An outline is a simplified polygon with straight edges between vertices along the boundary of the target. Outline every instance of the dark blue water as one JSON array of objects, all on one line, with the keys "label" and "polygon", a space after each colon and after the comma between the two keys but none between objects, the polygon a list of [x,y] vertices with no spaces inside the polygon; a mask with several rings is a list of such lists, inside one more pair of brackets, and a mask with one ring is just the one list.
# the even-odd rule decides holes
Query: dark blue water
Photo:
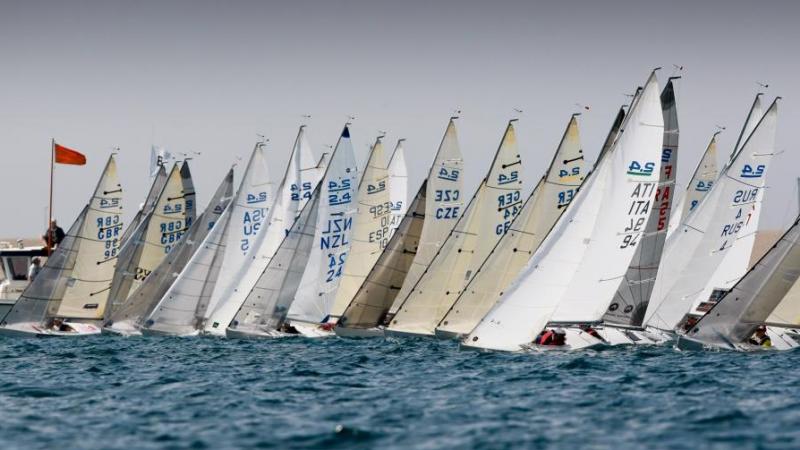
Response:
[{"label": "dark blue water", "polygon": [[0,447],[5,448],[409,448],[730,448],[800,448],[800,352],[730,353],[681,353],[669,348],[620,348],[599,352],[532,355],[486,354],[458,351],[454,343],[429,340],[362,340],[293,338],[253,342],[217,339],[115,338],[101,336],[83,339],[0,339]]}]

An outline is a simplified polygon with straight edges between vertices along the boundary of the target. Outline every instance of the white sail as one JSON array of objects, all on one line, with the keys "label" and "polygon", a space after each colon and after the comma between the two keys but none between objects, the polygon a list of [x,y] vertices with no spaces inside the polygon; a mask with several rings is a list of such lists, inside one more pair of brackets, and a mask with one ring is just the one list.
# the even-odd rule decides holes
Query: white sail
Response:
[{"label": "white sail", "polygon": [[731,349],[747,341],[753,334],[756,328],[763,324],[796,282],[800,273],[800,218],[761,259],[688,331],[686,335],[691,339],[712,346]]},{"label": "white sail", "polygon": [[328,165],[321,183],[321,199],[315,233],[315,243],[299,288],[288,312],[288,318],[295,321],[313,323],[325,322],[330,314],[350,248],[352,237],[353,217],[356,211],[355,203],[358,173],[348,127],[345,126]]},{"label": "white sail", "polygon": [[463,158],[460,151],[454,119],[451,118],[439,147],[437,154],[428,176],[425,222],[413,262],[407,273],[401,289],[396,295],[396,299],[390,310],[391,315],[397,312],[400,301],[404,300],[416,284],[461,216],[464,204],[462,196],[463,182],[462,176],[463,166]]},{"label": "white sail", "polygon": [[128,298],[129,294],[133,293],[181,239],[195,219],[195,194],[188,163],[176,163],[170,173],[167,182],[157,198],[152,210],[145,218],[135,236],[121,249],[109,296],[110,312],[124,304]]},{"label": "white sail", "polygon": [[790,289],[771,313],[767,319],[768,324],[786,327],[800,327],[800,283],[795,282]]},{"label": "white sail", "polygon": [[383,145],[379,137],[372,148],[358,188],[357,201],[357,211],[355,215],[351,246],[330,315],[335,319],[341,315],[363,282],[387,244],[389,239],[392,210],[388,172],[386,166]]},{"label": "white sail", "polygon": [[389,242],[366,278],[338,321],[335,329],[337,334],[346,334],[355,330],[368,330],[384,324],[387,314],[404,282],[416,254],[426,219],[427,180],[425,180]]},{"label": "white sail", "polygon": [[206,306],[223,259],[227,240],[226,236],[233,206],[231,202],[225,207],[224,211],[205,238],[200,246],[149,315],[145,318],[142,328],[142,333],[173,335],[193,335],[198,333],[198,327],[202,321]]},{"label": "white sail", "polygon": [[714,301],[718,294],[715,290],[727,290],[747,271],[763,195],[764,180],[769,163],[774,153],[774,145],[777,116],[777,101],[770,108],[727,166],[707,197],[668,242],[662,260],[662,268],[656,281],[652,298],[645,317],[645,322],[648,326],[671,331],[679,327],[686,313],[700,314],[710,306],[708,300]]},{"label": "white sail", "polygon": [[[528,198],[507,232],[500,240],[438,325],[435,334],[444,337],[460,337],[470,332],[521,271],[577,192],[584,179],[586,171],[585,160],[581,146],[577,119],[572,115],[547,171]],[[616,136],[624,114],[622,109],[609,136]],[[614,142],[612,137],[607,145]]]},{"label": "white sail", "polygon": [[403,144],[406,139],[400,139],[397,143],[387,168],[389,177],[389,181],[391,208],[391,220],[389,234],[389,239],[400,224],[404,217],[408,207],[408,175]]},{"label": "white sail", "polygon": [[268,216],[275,202],[275,181],[271,178],[263,151],[263,144],[259,143],[255,147],[251,155],[235,198],[230,206],[229,220],[225,234],[225,250],[223,256],[218,259],[218,273],[210,285],[211,293],[207,303],[203,303],[202,315],[206,320],[221,301],[225,298],[238,282],[248,262],[247,255],[256,241],[258,235],[267,224]]},{"label": "white sail", "polygon": [[167,174],[163,165],[158,165],[153,174],[154,178],[149,191],[144,202],[138,210],[131,221],[127,225],[120,240],[120,249],[123,248],[133,233],[140,228],[140,224],[145,217],[152,212],[156,202],[167,181]]},{"label": "white sail", "polygon": [[312,193],[322,174],[322,170],[318,169],[305,134],[305,126],[301,126],[280,187],[277,191],[278,196],[265,222],[269,225],[257,235],[248,252],[239,272],[232,283],[218,286],[218,289],[228,289],[218,295],[215,290],[215,296],[219,297],[214,310],[210,312],[203,331],[209,334],[224,335],[225,330],[275,253],[300,212],[311,197]]},{"label": "white sail", "polygon": [[117,308],[113,308],[105,327],[122,332],[133,332],[137,326],[141,325],[142,319],[152,311],[188,263],[194,253],[198,249],[233,197],[233,169],[230,169],[216,190],[205,210],[192,224],[186,234],[172,249],[156,268],[151,272],[137,289],[131,293],[126,302]]},{"label": "white sail", "polygon": [[695,211],[697,207],[703,200],[712,187],[719,175],[719,171],[717,165],[717,145],[716,140],[718,133],[715,133],[695,170],[689,185],[687,187],[682,205],[682,209],[678,210],[679,213],[672,216],[677,217],[679,229],[681,223],[685,222],[691,212]]},{"label": "white sail", "polygon": [[74,319],[91,321],[103,319],[123,226],[121,200],[123,192],[118,181],[116,164],[113,154],[105,166],[102,176],[88,204],[70,228],[65,239],[47,261],[40,273],[26,289],[2,322],[4,327],[27,323],[49,326],[50,319]]},{"label": "white sail", "polygon": [[451,232],[416,284],[402,301],[386,332],[419,335],[432,335],[436,326],[497,242],[506,232],[522,207],[522,163],[519,152],[512,120],[505,131],[488,173]]},{"label": "white sail", "polygon": [[631,110],[613,147],[604,155],[598,166],[518,278],[463,342],[464,346],[514,351],[532,342],[549,321],[561,321],[575,323],[599,321],[610,302],[639,242],[655,194],[660,165],[663,122],[657,82],[653,73]]},{"label": "white sail", "polygon": [[319,209],[321,186],[317,186],[313,194],[313,200],[306,204],[301,213],[264,270],[226,330],[226,335],[231,338],[244,337],[273,336],[281,329],[291,304],[299,287],[315,241],[315,232]]},{"label": "white sail", "polygon": [[660,175],[655,199],[645,226],[645,231],[639,243],[626,273],[621,282],[613,299],[603,317],[604,322],[626,326],[641,327],[655,281],[665,242],[670,218],[678,159],[679,130],[678,117],[673,83],[670,78],[661,95],[661,102],[664,120],[664,127]]}]

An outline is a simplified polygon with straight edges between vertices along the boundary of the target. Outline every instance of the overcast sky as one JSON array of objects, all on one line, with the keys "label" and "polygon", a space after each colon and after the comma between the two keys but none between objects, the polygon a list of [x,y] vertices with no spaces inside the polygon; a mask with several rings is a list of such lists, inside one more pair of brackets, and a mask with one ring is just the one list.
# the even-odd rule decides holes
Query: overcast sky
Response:
[{"label": "overcast sky", "polygon": [[549,161],[570,115],[588,104],[579,124],[586,154],[594,158],[620,104],[659,65],[662,84],[675,72],[673,64],[685,66],[677,89],[680,126],[679,182],[684,186],[717,125],[727,126],[720,140],[720,158],[728,156],[760,82],[769,84],[764,101],[782,95],[777,146],[781,152],[769,171],[764,227],[780,227],[796,215],[796,178],[800,173],[800,94],[797,82],[800,2],[712,1],[627,2],[567,1],[299,1],[36,1],[0,2],[0,137],[2,205],[0,237],[38,237],[45,227],[51,137],[88,155],[87,167],[57,166],[55,215],[66,229],[89,197],[111,148],[120,147],[119,164],[128,218],[142,200],[148,188],[147,168],[151,144],[167,146],[173,152],[201,151],[191,164],[200,204],[204,205],[229,165],[248,155],[259,133],[270,137],[271,169],[281,174],[303,114],[310,114],[309,137],[317,155],[336,140],[347,115],[357,116],[351,129],[358,157],[363,162],[369,143],[384,129],[390,149],[397,137],[406,137],[412,193],[425,176],[451,112],[462,109],[458,130],[465,161],[467,191],[483,177],[507,122],[522,108],[518,130],[528,191]]}]

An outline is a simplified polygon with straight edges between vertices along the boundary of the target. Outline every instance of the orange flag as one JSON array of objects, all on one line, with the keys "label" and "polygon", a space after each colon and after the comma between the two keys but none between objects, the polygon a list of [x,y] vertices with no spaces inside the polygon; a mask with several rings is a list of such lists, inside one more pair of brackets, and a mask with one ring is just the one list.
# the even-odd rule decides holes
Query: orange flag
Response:
[{"label": "orange flag", "polygon": [[64,164],[77,165],[86,165],[86,157],[81,153],[56,143],[54,146],[55,160],[56,163]]}]

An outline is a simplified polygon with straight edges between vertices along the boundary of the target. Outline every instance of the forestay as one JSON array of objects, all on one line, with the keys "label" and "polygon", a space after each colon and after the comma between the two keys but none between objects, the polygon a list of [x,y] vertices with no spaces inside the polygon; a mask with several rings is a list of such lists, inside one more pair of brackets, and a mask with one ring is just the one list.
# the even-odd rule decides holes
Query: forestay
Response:
[{"label": "forestay", "polygon": [[670,78],[661,95],[661,102],[664,120],[664,128],[660,176],[655,198],[646,224],[645,231],[638,244],[630,265],[613,299],[603,317],[603,322],[626,326],[641,327],[657,274],[670,221],[676,172],[678,161],[679,128],[673,81]]},{"label": "forestay", "polygon": [[367,276],[388,242],[392,213],[392,207],[389,180],[381,138],[378,138],[372,147],[359,187],[357,197],[357,208],[352,236],[352,242],[331,313],[334,320],[341,315]]},{"label": "forestay", "polygon": [[295,298],[288,312],[288,318],[299,322],[318,323],[326,321],[330,313],[348,255],[352,238],[353,217],[356,211],[355,202],[358,172],[348,126],[345,125],[321,183],[321,198],[315,232],[315,243]]},{"label": "forestay", "polygon": [[[549,167],[542,178],[527,199],[519,214],[513,221],[508,231],[501,238],[436,328],[436,335],[443,337],[460,337],[470,332],[521,271],[575,196],[586,175],[586,163],[581,145],[577,118],[574,114],[570,119]],[[608,147],[613,142],[625,113],[621,110],[607,140]]]},{"label": "forestay", "polygon": [[663,125],[658,85],[653,73],[635,102],[612,149],[603,155],[596,170],[588,180],[518,278],[463,342],[464,346],[514,351],[531,342],[549,321],[560,321],[575,323],[593,322],[599,320],[610,302],[629,263],[643,231],[655,193],[659,173]]},{"label": "forestay", "polygon": [[521,190],[522,186],[522,163],[517,144],[513,121],[510,121],[486,176],[454,227],[425,271],[399,307],[387,330],[395,333],[425,335],[432,335],[436,326],[499,239],[505,234],[516,216],[522,208]]},{"label": "forestay", "polygon": [[648,326],[671,331],[679,327],[680,323],[688,319],[685,315],[688,311],[695,315],[702,315],[719,296],[720,292],[729,289],[747,270],[752,249],[753,237],[758,227],[758,217],[763,197],[764,177],[774,152],[775,131],[777,118],[777,100],[769,109],[731,161],[723,170],[722,174],[707,197],[668,242],[662,261],[662,269],[659,273],[645,319]]},{"label": "forestay", "polygon": [[322,174],[322,170],[318,168],[305,134],[305,127],[301,125],[282,182],[277,192],[278,196],[265,221],[269,225],[258,234],[247,255],[235,282],[227,285],[228,291],[220,295],[221,299],[205,324],[204,332],[217,335],[223,335],[227,327],[275,253],[300,212],[309,200]]}]

